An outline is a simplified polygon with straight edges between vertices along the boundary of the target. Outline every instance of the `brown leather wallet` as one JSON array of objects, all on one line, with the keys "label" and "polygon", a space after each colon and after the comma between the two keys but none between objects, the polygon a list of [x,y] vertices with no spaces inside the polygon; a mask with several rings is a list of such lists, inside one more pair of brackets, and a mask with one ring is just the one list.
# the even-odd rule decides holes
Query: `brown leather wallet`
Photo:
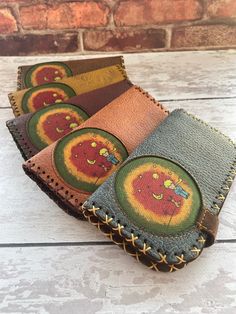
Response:
[{"label": "brown leather wallet", "polygon": [[15,116],[19,116],[23,114],[36,111],[50,104],[64,102],[70,98],[74,96],[94,90],[98,88],[104,87],[123,80],[127,78],[126,73],[122,66],[118,65],[112,65],[114,66],[107,67],[93,71],[88,72],[74,76],[62,79],[58,82],[54,82],[26,89],[9,94],[9,99]]},{"label": "brown leather wallet", "polygon": [[124,61],[122,56],[117,56],[113,57],[97,58],[78,60],[58,61],[53,61],[42,63],[38,63],[33,65],[23,66],[18,67],[17,88],[19,90],[29,88],[51,82],[60,80],[60,79],[80,74],[87,72],[96,70],[101,68],[118,64],[124,68]]},{"label": "brown leather wallet", "polygon": [[123,81],[86,93],[74,97],[66,101],[66,103],[52,104],[33,113],[29,113],[13,119],[9,120],[6,124],[12,136],[24,159],[28,159],[32,157],[41,150],[70,132],[113,100],[132,87],[132,83],[127,80],[123,80]]},{"label": "brown leather wallet", "polygon": [[134,86],[113,101],[85,122],[79,127],[56,142],[52,144],[23,164],[23,168],[28,175],[63,209],[79,218],[83,218],[81,210],[81,205],[97,187],[103,183],[122,163],[135,148],[140,143],[167,117],[168,111],[139,87]]}]

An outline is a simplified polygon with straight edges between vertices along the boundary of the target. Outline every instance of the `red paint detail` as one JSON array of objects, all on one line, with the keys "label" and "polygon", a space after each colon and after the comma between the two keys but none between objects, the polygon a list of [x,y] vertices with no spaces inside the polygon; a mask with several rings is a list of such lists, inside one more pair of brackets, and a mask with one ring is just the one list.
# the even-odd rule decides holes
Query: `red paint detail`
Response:
[{"label": "red paint detail", "polygon": [[[168,215],[175,216],[180,212],[182,204],[183,204],[183,200],[181,196],[175,194],[174,190],[168,189],[164,187],[164,181],[170,179],[171,181],[171,177],[162,172],[161,173],[157,172],[159,176],[158,180],[152,177],[154,171],[147,171],[143,173],[141,178],[139,176],[133,180],[132,184],[134,189],[134,195],[137,200],[143,205],[145,209],[150,211],[156,214],[165,216]],[[163,198],[161,200],[157,200],[153,197],[153,193],[157,195],[163,194]],[[180,202],[180,207],[178,208],[169,200],[173,199],[176,202]]]},{"label": "red paint detail", "polygon": [[[79,126],[79,119],[78,119],[74,116],[65,112],[66,113],[56,113],[49,115],[43,123],[42,126],[45,133],[53,142],[59,139],[73,130],[73,129],[69,128],[71,123],[77,123]],[[71,120],[66,120],[66,116],[70,116]],[[57,128],[61,131],[62,132],[57,132]]]},{"label": "red paint detail", "polygon": [[[49,66],[45,66],[41,69],[36,70],[36,74],[35,77],[37,85],[41,85],[47,83],[55,81],[55,77],[56,79],[58,77],[63,78],[63,73],[57,67]],[[46,78],[47,78],[47,80],[43,79]],[[54,72],[58,71],[57,72],[57,73]]]},{"label": "red paint detail", "polygon": [[[57,91],[52,90],[50,91],[43,91],[39,92],[36,96],[32,95],[32,104],[35,110],[38,110],[44,107],[46,106],[44,105],[52,104],[56,102],[56,100],[61,100],[62,102],[67,99],[64,93],[60,93]],[[54,98],[53,94],[57,94],[56,98],[55,96]]]},{"label": "red paint detail", "polygon": [[[77,169],[79,171],[90,177],[95,179],[95,181],[100,178],[106,177],[109,172],[113,166],[111,162],[107,161],[106,157],[99,155],[100,149],[105,148],[109,150],[107,146],[102,142],[91,139],[92,140],[86,140],[75,146],[71,149],[71,155],[70,160],[74,165]],[[89,164],[87,160],[91,161],[96,160],[95,164]],[[92,148],[91,144],[96,141],[97,146]]]}]

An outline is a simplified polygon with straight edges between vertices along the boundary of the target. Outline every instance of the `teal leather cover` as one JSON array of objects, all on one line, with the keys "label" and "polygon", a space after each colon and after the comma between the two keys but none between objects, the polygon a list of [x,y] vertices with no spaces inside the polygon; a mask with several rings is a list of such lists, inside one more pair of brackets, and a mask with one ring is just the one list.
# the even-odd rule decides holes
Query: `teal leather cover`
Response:
[{"label": "teal leather cover", "polygon": [[[229,189],[235,175],[236,161],[236,146],[230,139],[212,127],[181,109],[177,109],[172,112],[161,124],[128,158],[123,164],[122,169],[129,162],[140,156],[156,156],[163,157],[180,165],[195,179],[201,193],[203,206],[209,210],[213,215],[218,215]],[[205,245],[206,233],[199,230],[195,224],[186,230],[172,235],[158,235],[138,226],[131,220],[127,216],[118,202],[117,195],[115,190],[116,172],[102,185],[96,190],[83,206],[85,215],[89,213],[94,213],[99,221],[105,223],[106,227],[113,231],[119,229],[119,234],[122,239],[129,239],[130,244],[132,243],[136,251],[145,255],[145,260],[150,259],[151,263],[149,267],[165,271],[172,271],[181,268],[187,263],[198,257]],[[118,226],[123,226],[121,230]],[[158,267],[164,263],[164,266]]]}]

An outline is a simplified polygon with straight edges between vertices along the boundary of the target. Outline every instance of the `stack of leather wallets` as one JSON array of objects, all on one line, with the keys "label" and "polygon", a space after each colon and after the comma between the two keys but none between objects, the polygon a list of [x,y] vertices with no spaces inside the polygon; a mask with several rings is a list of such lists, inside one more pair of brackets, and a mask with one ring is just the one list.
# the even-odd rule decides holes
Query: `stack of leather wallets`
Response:
[{"label": "stack of leather wallets", "polygon": [[171,112],[140,87],[132,84],[127,75],[122,56],[60,62],[51,62],[18,67],[18,90],[10,94],[9,98],[15,118],[6,122],[7,126],[25,161],[23,168],[26,174],[60,207],[68,213],[78,218],[87,220],[133,257],[151,269],[170,272],[180,269],[198,257],[204,248],[212,245],[216,237],[219,213],[225,200],[236,173],[236,146],[228,137],[196,117],[182,109],[178,109]]}]

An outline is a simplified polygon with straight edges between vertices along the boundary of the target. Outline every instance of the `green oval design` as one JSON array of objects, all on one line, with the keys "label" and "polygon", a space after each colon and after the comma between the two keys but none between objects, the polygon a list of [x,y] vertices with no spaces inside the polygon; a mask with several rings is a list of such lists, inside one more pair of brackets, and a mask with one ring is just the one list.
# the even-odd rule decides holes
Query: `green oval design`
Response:
[{"label": "green oval design", "polygon": [[[134,224],[150,233],[162,235],[171,235],[188,229],[194,225],[199,214],[202,204],[202,200],[201,193],[195,180],[183,167],[176,163],[163,157],[149,156],[144,156],[142,157],[138,157],[128,162],[118,170],[115,179],[115,190],[117,199],[121,209]],[[170,173],[177,176],[187,184],[192,192],[192,193],[188,195],[184,194],[187,199],[191,197],[192,203],[191,208],[188,208],[189,212],[186,218],[181,223],[173,225],[167,224],[161,224],[161,220],[156,216],[155,221],[149,216],[151,203],[149,202],[156,202],[156,210],[160,209],[160,201],[166,202],[171,201],[172,203],[175,197],[167,198],[165,194],[166,187],[161,185],[161,180],[167,174],[164,172],[160,172],[161,176],[156,175],[160,181],[156,181],[153,189],[153,181],[148,181],[151,182],[150,186],[143,185],[143,192],[141,189],[135,190],[139,186],[141,186],[138,180],[144,180],[145,172],[144,170],[143,175],[139,176],[139,170],[135,173],[134,171],[149,164],[153,164],[153,173],[158,173],[158,165],[169,170],[170,171],[166,173],[171,177]],[[141,196],[134,196],[136,192],[145,194],[146,208],[141,201]],[[165,193],[155,194],[155,190],[158,186],[159,183],[159,189],[163,189]],[[129,184],[131,181],[132,191],[132,197],[130,192],[127,191]],[[135,208],[133,202],[137,205],[136,200],[140,205],[139,209]],[[151,193],[147,193],[145,189],[150,189]],[[128,176],[130,176],[130,181],[127,181]],[[175,190],[172,190],[175,196],[176,185]],[[183,198],[184,197],[176,194],[179,197]],[[180,204],[176,202],[175,206]],[[131,203],[131,198],[134,201]],[[146,169],[146,176],[148,171]],[[152,199],[153,196],[155,200]]]},{"label": "green oval design", "polygon": [[37,125],[39,121],[39,120],[44,114],[54,110],[57,109],[71,109],[75,112],[79,114],[86,121],[89,117],[89,115],[79,107],[69,103],[60,103],[58,104],[52,105],[41,109],[35,112],[32,116],[27,125],[27,131],[32,143],[36,147],[40,150],[48,146],[41,138],[38,134],[37,131]]},{"label": "green oval design", "polygon": [[68,77],[73,75],[73,74],[72,70],[68,67],[68,65],[62,62],[48,62],[44,63],[41,63],[34,65],[28,69],[28,70],[25,75],[24,79],[24,83],[27,89],[28,88],[34,87],[34,86],[31,80],[34,71],[37,71],[38,68],[42,66],[48,67],[49,66],[60,66],[64,68]]},{"label": "green oval design", "polygon": [[42,90],[49,88],[55,88],[60,89],[66,93],[68,97],[68,99],[74,96],[76,96],[76,92],[69,86],[63,83],[49,83],[47,84],[46,84],[34,87],[28,90],[24,95],[22,101],[22,109],[24,113],[29,113],[30,111],[30,109],[28,107],[28,101],[32,94],[38,91]]},{"label": "green oval design", "polygon": [[95,136],[89,139],[96,140],[96,136],[99,135],[106,140],[113,144],[115,149],[120,155],[122,159],[120,162],[122,162],[128,157],[128,153],[124,145],[120,141],[120,140],[113,135],[103,130],[95,128],[85,128],[73,132],[67,135],[60,140],[56,146],[54,152],[54,162],[56,170],[60,177],[68,184],[74,188],[87,192],[92,193],[97,189],[98,185],[94,183],[89,183],[85,181],[79,180],[70,172],[65,164],[64,154],[63,151],[65,146],[72,140],[81,136],[82,135],[91,133]]}]

